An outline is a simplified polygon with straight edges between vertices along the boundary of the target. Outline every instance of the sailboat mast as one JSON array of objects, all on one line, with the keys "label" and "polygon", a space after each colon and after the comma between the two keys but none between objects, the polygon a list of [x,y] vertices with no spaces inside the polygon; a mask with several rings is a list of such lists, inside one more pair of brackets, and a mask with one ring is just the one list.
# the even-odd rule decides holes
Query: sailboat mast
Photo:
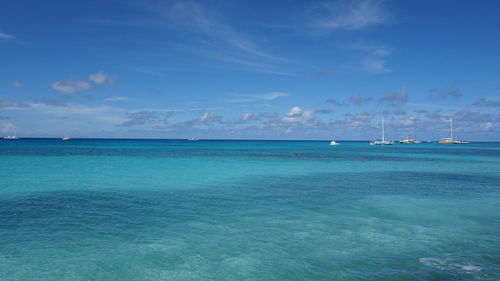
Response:
[{"label": "sailboat mast", "polygon": [[453,139],[453,120],[451,116],[450,119],[450,139]]},{"label": "sailboat mast", "polygon": [[382,140],[384,143],[385,139],[384,124],[384,119],[382,116]]}]

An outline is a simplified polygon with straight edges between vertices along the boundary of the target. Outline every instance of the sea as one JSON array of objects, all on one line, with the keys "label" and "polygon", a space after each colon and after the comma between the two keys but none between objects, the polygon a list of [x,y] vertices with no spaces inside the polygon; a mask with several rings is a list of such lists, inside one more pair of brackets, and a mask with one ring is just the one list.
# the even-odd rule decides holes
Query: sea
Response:
[{"label": "sea", "polygon": [[429,143],[370,147],[367,142],[343,142],[337,146],[330,146],[328,141],[141,140],[103,139],[21,139],[17,140],[0,140],[0,280],[265,280],[500,280],[500,142],[475,142],[464,145]]}]

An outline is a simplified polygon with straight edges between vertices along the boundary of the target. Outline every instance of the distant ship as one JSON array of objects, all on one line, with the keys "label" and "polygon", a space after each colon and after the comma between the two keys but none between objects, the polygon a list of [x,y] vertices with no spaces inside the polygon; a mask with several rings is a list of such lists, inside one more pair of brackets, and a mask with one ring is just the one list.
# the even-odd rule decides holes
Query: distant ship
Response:
[{"label": "distant ship", "polygon": [[8,140],[16,140],[20,139],[19,137],[14,135],[9,135],[11,136],[7,136],[3,137],[3,139]]},{"label": "distant ship", "polygon": [[453,120],[451,116],[450,118],[450,136],[449,138],[445,138],[440,141],[439,142],[439,143],[444,144],[468,144],[469,142],[470,141],[462,140],[454,140],[453,137]]},{"label": "distant ship", "polygon": [[66,137],[65,135],[62,139],[64,141],[68,141],[72,139],[69,137],[69,133],[66,133]]},{"label": "distant ship", "polygon": [[189,138],[188,141],[198,141],[201,139],[197,138]]},{"label": "distant ship", "polygon": [[332,146],[339,145],[341,144],[335,141],[331,141],[330,144]]},{"label": "distant ship", "polygon": [[404,144],[418,144],[422,142],[413,137],[406,137],[408,138],[399,141],[399,143]]},{"label": "distant ship", "polygon": [[370,145],[391,145],[395,143],[393,141],[389,141],[385,140],[384,122],[383,116],[381,120],[382,134],[382,139],[380,140],[370,141]]}]

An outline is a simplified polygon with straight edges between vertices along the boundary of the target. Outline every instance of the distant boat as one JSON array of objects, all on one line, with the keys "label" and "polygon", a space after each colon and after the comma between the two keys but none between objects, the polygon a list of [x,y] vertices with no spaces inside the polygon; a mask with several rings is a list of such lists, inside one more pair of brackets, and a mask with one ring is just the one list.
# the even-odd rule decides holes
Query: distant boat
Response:
[{"label": "distant boat", "polygon": [[8,140],[16,140],[20,139],[19,137],[14,135],[9,135],[11,136],[7,136],[3,137],[3,139]]},{"label": "distant boat", "polygon": [[450,117],[450,136],[449,138],[445,138],[440,141],[439,142],[439,143],[444,144],[468,144],[471,142],[464,140],[454,140],[453,137],[453,119],[454,118]]},{"label": "distant boat", "polygon": [[64,141],[72,140],[71,139],[69,136],[69,133],[66,133],[66,137],[65,135],[62,139]]},{"label": "distant boat", "polygon": [[370,145],[391,145],[395,143],[393,141],[389,141],[385,140],[384,122],[383,116],[381,120],[382,135],[382,139],[380,140],[370,141]]},{"label": "distant boat", "polygon": [[201,139],[197,138],[189,138],[188,141],[198,141]]},{"label": "distant boat", "polygon": [[404,144],[418,144],[422,142],[413,137],[406,137],[408,138],[399,141],[399,143]]},{"label": "distant boat", "polygon": [[339,145],[341,144],[335,141],[331,141],[330,144],[332,146]]}]

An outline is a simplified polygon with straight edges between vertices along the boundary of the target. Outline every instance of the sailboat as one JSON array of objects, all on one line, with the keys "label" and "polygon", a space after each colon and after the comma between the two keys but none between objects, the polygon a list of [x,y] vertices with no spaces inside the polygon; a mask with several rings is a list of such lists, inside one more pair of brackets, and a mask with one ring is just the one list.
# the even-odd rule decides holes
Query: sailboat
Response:
[{"label": "sailboat", "polygon": [[66,135],[62,138],[63,141],[67,141],[72,139],[69,137],[69,134],[67,131]]},{"label": "sailboat", "polygon": [[392,141],[389,141],[385,140],[384,122],[384,118],[382,117],[381,121],[382,133],[382,139],[380,140],[370,141],[370,145],[391,145],[395,142]]},{"label": "sailboat", "polygon": [[444,144],[468,144],[469,142],[470,141],[462,140],[454,140],[453,137],[453,119],[454,118],[450,117],[450,136],[449,138],[445,138],[440,141],[439,142],[439,143]]},{"label": "sailboat", "polygon": [[16,134],[15,130],[14,129],[14,134],[12,135],[10,135],[3,137],[3,139],[8,140],[16,140],[20,139]]}]

